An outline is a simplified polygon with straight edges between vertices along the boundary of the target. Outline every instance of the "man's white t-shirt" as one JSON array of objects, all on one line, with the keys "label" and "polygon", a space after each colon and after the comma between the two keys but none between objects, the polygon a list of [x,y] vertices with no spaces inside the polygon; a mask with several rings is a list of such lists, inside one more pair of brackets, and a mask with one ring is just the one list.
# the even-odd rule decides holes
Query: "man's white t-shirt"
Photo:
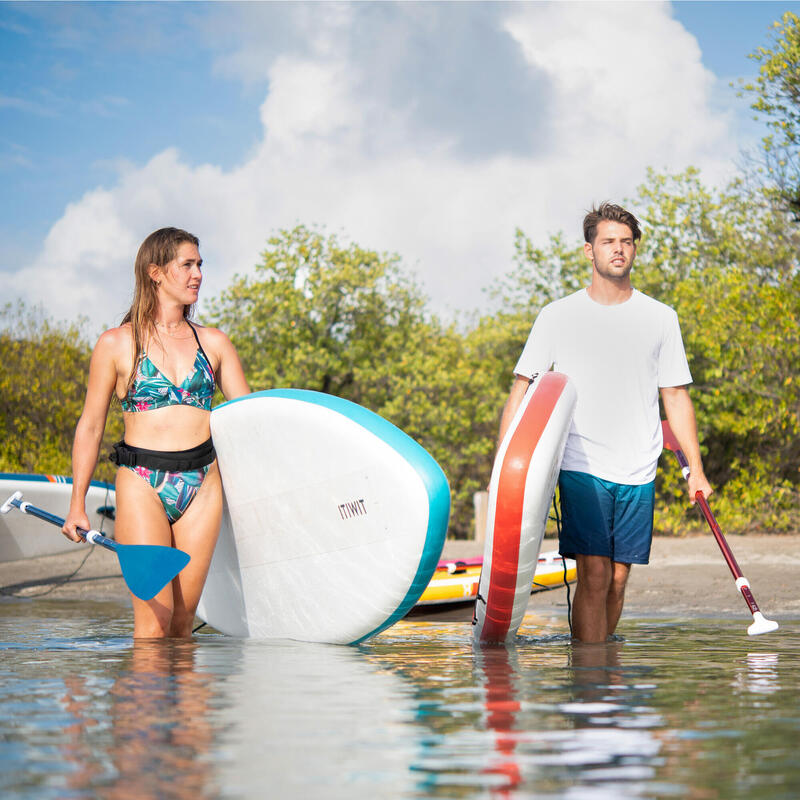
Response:
[{"label": "man's white t-shirt", "polygon": [[587,472],[599,478],[623,484],[641,485],[653,481],[663,444],[658,401],[658,388],[687,385],[692,380],[684,349],[677,315],[673,309],[636,290],[625,303],[609,306],[595,303],[584,289],[543,307],[536,319],[514,373],[529,378],[553,368],[571,378],[577,392],[577,405],[561,469]]}]

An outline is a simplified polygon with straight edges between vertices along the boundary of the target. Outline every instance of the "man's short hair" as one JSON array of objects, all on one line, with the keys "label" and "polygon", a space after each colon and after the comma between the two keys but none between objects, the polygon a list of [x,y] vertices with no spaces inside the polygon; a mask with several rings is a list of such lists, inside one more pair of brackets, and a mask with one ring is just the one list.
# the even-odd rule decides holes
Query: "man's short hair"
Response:
[{"label": "man's short hair", "polygon": [[634,215],[620,206],[610,202],[605,201],[596,208],[592,208],[586,215],[583,222],[583,229],[585,242],[592,244],[596,238],[598,225],[602,221],[611,221],[627,225],[631,231],[635,243],[641,238],[641,231],[639,223]]}]

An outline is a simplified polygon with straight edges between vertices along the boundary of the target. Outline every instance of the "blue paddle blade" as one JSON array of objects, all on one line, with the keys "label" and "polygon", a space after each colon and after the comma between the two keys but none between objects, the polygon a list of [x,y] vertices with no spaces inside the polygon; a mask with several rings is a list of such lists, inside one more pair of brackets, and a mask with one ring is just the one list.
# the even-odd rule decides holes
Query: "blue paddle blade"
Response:
[{"label": "blue paddle blade", "polygon": [[123,578],[131,592],[138,598],[146,601],[151,599],[173,580],[190,561],[190,555],[180,550],[169,547],[153,545],[126,545],[115,543],[114,549],[117,553]]}]

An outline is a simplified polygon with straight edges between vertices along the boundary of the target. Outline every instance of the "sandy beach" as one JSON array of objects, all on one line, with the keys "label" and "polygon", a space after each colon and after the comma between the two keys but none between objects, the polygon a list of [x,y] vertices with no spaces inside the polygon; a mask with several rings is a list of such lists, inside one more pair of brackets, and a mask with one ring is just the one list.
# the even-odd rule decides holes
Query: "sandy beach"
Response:
[{"label": "sandy beach", "polygon": [[[683,538],[655,537],[650,565],[633,567],[627,593],[625,615],[638,617],[661,616],[713,617],[750,616],[714,538],[710,534]],[[0,596],[31,599],[117,601],[128,607],[127,592],[114,554],[100,547],[88,551],[85,546],[76,546],[75,553],[0,564]],[[776,619],[800,619],[800,535],[732,536],[726,537],[744,575],[750,580],[754,596],[765,614]],[[566,589],[559,588],[532,595],[529,607],[532,611],[567,611]],[[474,541],[447,540],[442,557],[456,559],[482,555],[482,546]],[[556,541],[545,539],[542,551],[555,549]]]},{"label": "sandy beach", "polygon": [[[626,594],[625,615],[645,617],[652,616],[722,617],[743,615],[749,619],[749,612],[713,536],[709,534],[682,538],[654,537],[650,565],[633,567]],[[731,535],[725,537],[744,575],[749,579],[754,596],[764,614],[777,619],[800,618],[800,535],[775,536],[763,535],[737,536]],[[566,608],[566,590],[558,589],[533,594],[528,608],[543,610]],[[448,558],[463,558],[481,553],[475,542],[447,541],[444,552]],[[558,548],[555,540],[545,539],[541,551]]]}]

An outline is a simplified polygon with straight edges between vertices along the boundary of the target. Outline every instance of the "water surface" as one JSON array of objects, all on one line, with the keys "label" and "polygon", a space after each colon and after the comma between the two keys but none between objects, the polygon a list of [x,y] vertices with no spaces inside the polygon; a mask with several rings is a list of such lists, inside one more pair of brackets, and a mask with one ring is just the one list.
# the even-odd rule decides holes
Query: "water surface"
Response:
[{"label": "water surface", "polygon": [[760,798],[765,800],[800,797],[796,744],[800,736],[800,638],[796,621],[783,621],[781,631],[753,639],[746,635],[747,620],[623,620],[623,641],[600,645],[571,645],[564,617],[527,617],[515,646],[474,648],[469,624],[406,620],[358,647],[238,640],[202,631],[191,643],[132,641],[129,612],[117,604],[14,600],[0,601],[0,794],[5,798],[495,798]]}]

